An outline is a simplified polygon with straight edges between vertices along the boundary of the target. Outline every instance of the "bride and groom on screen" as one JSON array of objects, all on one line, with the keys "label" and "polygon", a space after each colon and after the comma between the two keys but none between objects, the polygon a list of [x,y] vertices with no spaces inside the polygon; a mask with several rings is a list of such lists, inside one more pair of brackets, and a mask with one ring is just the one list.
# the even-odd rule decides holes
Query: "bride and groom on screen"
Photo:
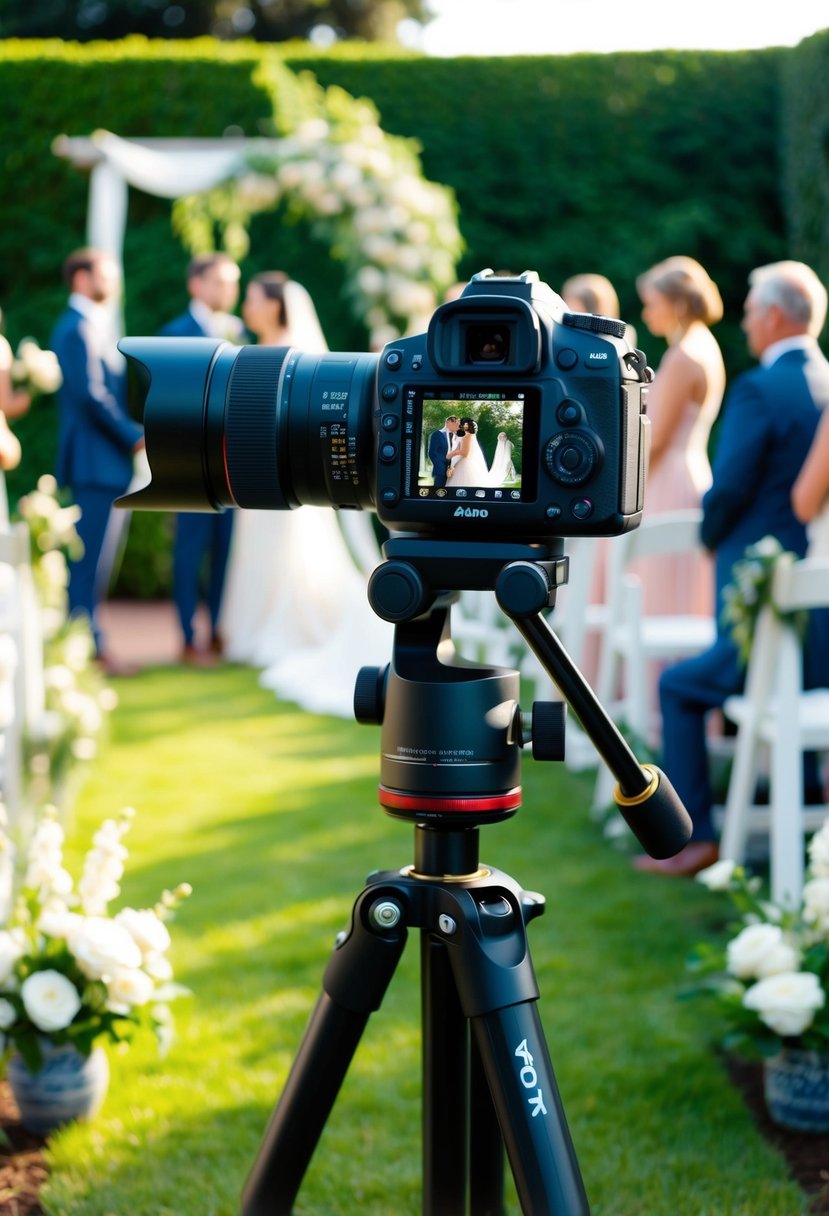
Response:
[{"label": "bride and groom on screen", "polygon": [[486,459],[477,437],[477,424],[473,418],[451,415],[446,418],[444,427],[433,432],[430,438],[428,455],[432,466],[434,487],[443,488],[482,488],[502,486],[517,480],[512,460],[512,445],[505,431],[499,433],[492,465],[488,466]]}]

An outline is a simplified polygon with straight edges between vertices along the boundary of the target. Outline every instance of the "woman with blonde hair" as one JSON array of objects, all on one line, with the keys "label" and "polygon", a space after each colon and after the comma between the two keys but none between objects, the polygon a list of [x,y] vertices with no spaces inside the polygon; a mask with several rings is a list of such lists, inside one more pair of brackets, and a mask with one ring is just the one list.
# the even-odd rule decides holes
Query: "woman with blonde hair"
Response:
[{"label": "woman with blonde hair", "polygon": [[[648,394],[647,412],[651,422],[650,460],[645,490],[645,518],[667,511],[698,507],[712,480],[707,447],[711,429],[719,411],[725,387],[725,370],[720,348],[709,327],[722,319],[723,307],[719,289],[701,265],[691,257],[677,255],[655,265],[635,281],[643,306],[642,317],[651,334],[666,339],[668,348],[660,362]],[[647,611],[710,614],[713,605],[712,572],[707,557],[656,559],[651,578],[647,577],[645,593]]]}]

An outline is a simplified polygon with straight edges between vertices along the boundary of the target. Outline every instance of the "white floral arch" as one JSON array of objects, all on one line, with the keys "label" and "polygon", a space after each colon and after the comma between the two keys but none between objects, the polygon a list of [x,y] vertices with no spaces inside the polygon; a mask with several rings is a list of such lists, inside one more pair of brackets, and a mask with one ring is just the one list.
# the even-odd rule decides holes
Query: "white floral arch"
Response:
[{"label": "white floral arch", "polygon": [[[455,265],[463,247],[451,190],[424,179],[415,142],[383,132],[375,106],[336,87],[322,89],[311,76],[290,77],[294,111],[300,96],[302,112],[288,123],[281,119],[282,133],[273,139],[126,139],[102,130],[85,139],[59,137],[53,151],[91,170],[87,241],[122,258],[129,185],[174,201],[172,223],[193,253],[214,248],[218,240],[234,257],[242,257],[248,249],[247,227],[253,215],[286,202],[291,213],[310,222],[314,233],[329,244],[332,256],[344,264],[346,289],[353,312],[367,325],[374,349],[404,332],[420,332],[445,291],[456,279]],[[271,67],[258,78],[276,97],[288,69]]]}]

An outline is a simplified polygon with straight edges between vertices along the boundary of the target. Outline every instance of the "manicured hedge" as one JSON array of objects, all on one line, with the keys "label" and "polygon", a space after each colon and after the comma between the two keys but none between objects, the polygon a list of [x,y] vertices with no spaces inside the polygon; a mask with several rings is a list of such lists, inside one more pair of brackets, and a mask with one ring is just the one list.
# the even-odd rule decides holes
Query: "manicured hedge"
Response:
[{"label": "manicured hedge", "polygon": [[[678,251],[698,256],[721,285],[727,318],[717,329],[732,373],[748,362],[738,320],[748,272],[755,264],[785,256],[803,256],[826,269],[828,39],[818,35],[795,50],[436,60],[374,47],[345,47],[318,54],[302,43],[278,48],[204,41],[151,43],[139,38],[111,44],[1,42],[0,156],[6,172],[0,240],[0,298],[12,342],[29,333],[45,344],[64,297],[58,271],[66,251],[85,240],[87,176],[51,154],[51,140],[60,133],[84,135],[101,126],[126,136],[220,136],[226,132],[254,136],[270,130],[271,97],[252,77],[263,56],[274,56],[376,102],[386,130],[418,139],[426,174],[455,188],[466,245],[459,278],[485,267],[535,269],[554,287],[575,271],[596,270],[610,275],[653,363],[662,351],[641,327],[634,277],[657,259]],[[183,271],[188,255],[171,232],[168,203],[132,191],[125,259],[127,332],[151,333],[184,306]],[[349,314],[341,296],[342,276],[327,250],[276,213],[256,218],[243,276],[280,265],[313,291],[332,349],[364,348],[366,332]],[[133,530],[124,574],[127,589],[152,593],[165,587],[168,557],[155,524],[141,520]],[[55,438],[54,404],[43,402],[17,425],[27,456],[11,483],[12,497],[29,487],[40,470],[51,467]],[[145,555],[133,561],[146,533]]]}]

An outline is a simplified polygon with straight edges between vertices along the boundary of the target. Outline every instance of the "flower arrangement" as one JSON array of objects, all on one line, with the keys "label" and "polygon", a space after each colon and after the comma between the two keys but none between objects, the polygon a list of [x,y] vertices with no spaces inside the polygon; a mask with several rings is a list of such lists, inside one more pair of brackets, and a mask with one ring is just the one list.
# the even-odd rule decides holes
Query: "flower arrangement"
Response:
[{"label": "flower arrangement", "polygon": [[56,355],[50,350],[42,349],[33,338],[29,337],[20,340],[11,369],[11,378],[14,386],[27,392],[32,399],[40,395],[55,393],[62,385],[62,373]]},{"label": "flower arrangement", "polygon": [[743,868],[725,859],[697,875],[697,879],[713,890],[727,891],[739,915],[737,931],[723,950],[706,943],[697,946],[689,961],[689,969],[704,981],[688,995],[704,992],[714,996],[730,1027],[722,1043],[723,1048],[770,1057],[786,1046],[827,1053],[829,1049],[829,818],[809,843],[809,867],[799,908],[789,910],[759,898],[760,879],[747,877]]},{"label": "flower arrangement", "polygon": [[723,597],[722,622],[731,627],[731,634],[744,665],[748,662],[758,619],[764,607],[769,606],[779,619],[789,621],[802,636],[808,621],[808,613],[804,610],[788,613],[781,612],[773,602],[772,592],[776,569],[780,561],[797,561],[797,555],[784,549],[776,538],[770,535],[747,547],[743,559],[733,564],[733,581],[724,588]]},{"label": "flower arrangement", "polygon": [[42,710],[34,721],[30,721],[26,742],[28,778],[34,805],[57,801],[65,776],[76,762],[93,759],[109,713],[117,703],[117,696],[94,665],[94,643],[88,623],[83,618],[67,619],[68,560],[79,557],[83,548],[75,526],[79,518],[78,506],[61,504],[54,476],[41,475],[34,490],[20,499],[18,510],[30,533],[32,578],[43,640]]},{"label": "flower arrangement", "polygon": [[212,247],[217,225],[225,247],[236,258],[246,255],[251,216],[285,203],[289,219],[309,220],[315,234],[330,244],[332,256],[345,265],[347,290],[355,315],[368,325],[373,350],[405,333],[420,332],[456,276],[455,266],[464,246],[457,224],[457,204],[450,189],[424,178],[416,142],[383,132],[376,108],[365,98],[356,99],[340,87],[321,88],[308,73],[289,82],[281,65],[278,81],[262,80],[282,100],[287,93],[296,96],[299,112],[282,124],[282,138],[261,141],[228,181],[207,192],[175,201],[173,225],[194,252]]},{"label": "flower arrangement", "polygon": [[169,1002],[186,991],[175,983],[167,953],[171,942],[166,922],[191,889],[185,884],[163,894],[153,909],[123,908],[113,915],[108,906],[118,895],[128,851],[122,842],[135,812],[126,808],[117,819],[106,819],[96,832],[77,886],[63,865],[64,833],[53,808],[48,808],[33,832],[21,866],[16,866],[15,849],[4,825],[0,833],[0,1029],[6,1050],[17,1049],[29,1070],[35,1073],[43,1061],[42,1039],[56,1045],[71,1044],[88,1057],[99,1038],[124,1042],[139,1024],[150,1025],[164,1048],[170,1041],[172,1026]]}]

